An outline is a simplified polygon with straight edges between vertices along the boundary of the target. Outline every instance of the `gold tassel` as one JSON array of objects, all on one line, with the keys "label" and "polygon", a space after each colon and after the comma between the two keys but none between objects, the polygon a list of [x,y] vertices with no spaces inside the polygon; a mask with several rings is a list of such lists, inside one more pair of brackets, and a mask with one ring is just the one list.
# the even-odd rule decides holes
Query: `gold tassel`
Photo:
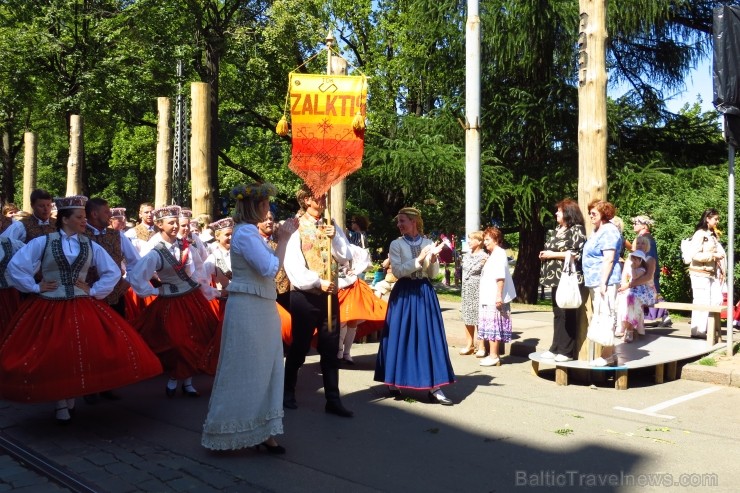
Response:
[{"label": "gold tassel", "polygon": [[284,137],[288,135],[289,129],[289,125],[285,116],[286,115],[283,115],[277,124],[276,128],[276,132],[279,136]]},{"label": "gold tassel", "polygon": [[361,112],[357,112],[353,119],[352,124],[353,129],[356,131],[360,131],[365,130],[365,120]]}]

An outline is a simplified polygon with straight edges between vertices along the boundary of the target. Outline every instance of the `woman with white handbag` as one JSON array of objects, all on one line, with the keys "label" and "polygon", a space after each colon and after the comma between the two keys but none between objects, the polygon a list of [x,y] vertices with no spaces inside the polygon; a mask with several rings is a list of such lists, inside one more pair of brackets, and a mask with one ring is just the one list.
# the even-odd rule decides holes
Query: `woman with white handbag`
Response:
[{"label": "woman with white handbag", "polygon": [[580,286],[584,283],[580,264],[582,248],[586,240],[583,216],[577,203],[569,198],[556,203],[556,218],[558,226],[549,233],[544,249],[539,255],[541,262],[540,284],[547,288],[551,288],[553,312],[553,340],[549,350],[542,353],[540,357],[544,359],[553,359],[558,362],[565,362],[573,359],[575,352],[575,344],[578,324],[577,309],[581,304]]},{"label": "woman with white handbag", "polygon": [[589,215],[593,228],[593,232],[584,246],[582,261],[585,287],[589,288],[593,307],[593,313],[587,337],[602,346],[602,355],[590,362],[591,366],[603,367],[616,362],[616,356],[614,352],[614,331],[616,323],[616,291],[621,279],[621,270],[618,252],[622,251],[623,241],[621,232],[611,221],[615,215],[615,208],[610,202],[595,199],[589,205]]}]

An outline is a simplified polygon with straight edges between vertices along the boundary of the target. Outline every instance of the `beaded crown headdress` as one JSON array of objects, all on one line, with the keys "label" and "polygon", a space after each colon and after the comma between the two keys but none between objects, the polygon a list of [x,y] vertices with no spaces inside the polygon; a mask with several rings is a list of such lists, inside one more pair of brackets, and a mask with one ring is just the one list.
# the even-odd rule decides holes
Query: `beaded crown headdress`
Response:
[{"label": "beaded crown headdress", "polygon": [[209,227],[215,231],[228,228],[234,228],[234,221],[232,217],[227,217],[214,222],[209,224]]},{"label": "beaded crown headdress", "polygon": [[165,218],[174,217],[179,217],[181,212],[181,207],[176,205],[169,205],[171,206],[166,206],[153,210],[153,217],[155,221],[161,220]]},{"label": "beaded crown headdress", "polygon": [[111,208],[111,217],[116,218],[125,218],[125,216],[126,208],[118,207],[114,208]]},{"label": "beaded crown headdress", "polygon": [[54,197],[54,203],[57,210],[72,209],[84,209],[88,198],[79,194],[74,196],[62,197]]}]

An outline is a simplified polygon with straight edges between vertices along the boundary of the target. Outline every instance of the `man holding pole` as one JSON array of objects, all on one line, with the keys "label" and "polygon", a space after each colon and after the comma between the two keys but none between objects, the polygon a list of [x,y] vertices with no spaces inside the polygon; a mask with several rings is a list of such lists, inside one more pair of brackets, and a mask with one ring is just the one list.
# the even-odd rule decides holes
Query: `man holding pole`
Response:
[{"label": "man holding pole", "polygon": [[325,412],[344,417],[353,417],[353,412],[345,408],[341,403],[338,384],[339,361],[337,357],[340,324],[336,282],[337,262],[349,262],[352,257],[348,241],[341,229],[332,224],[325,224],[322,216],[326,209],[326,195],[317,196],[304,184],[297,193],[296,198],[304,213],[299,219],[299,227],[292,235],[286,247],[284,267],[291,284],[290,301],[293,341],[288,351],[285,364],[284,408],[297,409],[295,390],[299,370],[305,361],[310,345],[314,329],[318,329],[318,349],[326,401]]}]

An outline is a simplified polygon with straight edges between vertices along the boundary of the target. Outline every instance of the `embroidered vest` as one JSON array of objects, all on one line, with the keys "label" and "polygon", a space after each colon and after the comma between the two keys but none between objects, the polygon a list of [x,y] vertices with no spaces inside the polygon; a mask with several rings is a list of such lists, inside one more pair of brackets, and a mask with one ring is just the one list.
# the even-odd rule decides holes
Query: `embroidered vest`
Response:
[{"label": "embroidered vest", "polygon": [[[124,257],[121,246],[120,232],[111,228],[105,228],[105,234],[94,235],[92,230],[87,228],[85,234],[88,238],[102,247],[111,257],[117,266],[122,266],[122,262],[124,261]],[[122,276],[111,293],[104,299],[108,304],[112,305],[116,304],[129,288],[130,285]],[[93,265],[88,272],[86,283],[91,284],[99,279],[99,275]],[[121,275],[125,273],[121,267]]]},{"label": "embroidered vest", "polygon": [[39,225],[38,220],[34,215],[20,219],[21,223],[24,225],[26,232],[26,236],[25,243],[28,243],[32,239],[52,233],[57,231],[55,225],[50,223],[45,225]]},{"label": "embroidered vest", "polygon": [[11,241],[7,238],[0,238],[0,249],[2,249],[4,255],[0,263],[0,289],[6,289],[10,287],[10,277],[7,272],[7,268],[13,254],[13,247]]},{"label": "embroidered vest", "polygon": [[329,255],[330,240],[309,216],[307,215],[300,218],[299,231],[301,242],[301,249],[305,259],[307,268],[312,271],[318,274],[323,278],[326,271],[327,262],[331,261],[331,267],[332,279],[337,279],[337,263]]},{"label": "embroidered vest", "polygon": [[144,223],[139,223],[134,229],[136,233],[136,237],[141,240],[145,242],[149,241],[156,233],[157,231],[156,225],[151,231]]},{"label": "embroidered vest", "polygon": [[157,271],[160,280],[162,284],[160,297],[170,297],[181,296],[199,288],[199,283],[191,278],[185,270],[185,266],[180,263],[170,252],[164,242],[160,242],[152,249],[159,254],[163,263],[163,268]]},{"label": "embroidered vest", "polygon": [[76,259],[70,264],[67,259],[62,248],[61,233],[55,232],[47,235],[45,248],[41,263],[41,271],[46,281],[57,280],[57,289],[39,294],[43,298],[56,300],[69,299],[89,296],[83,290],[75,286],[76,279],[85,279],[91,263],[92,255],[89,239],[83,235],[78,235],[80,246],[80,252]]},{"label": "embroidered vest", "polygon": [[[283,267],[281,266],[278,271],[275,277],[275,281],[276,289],[278,294],[283,294],[290,291],[290,281]],[[273,240],[269,240],[268,243],[271,248],[276,252],[278,244]]]}]

